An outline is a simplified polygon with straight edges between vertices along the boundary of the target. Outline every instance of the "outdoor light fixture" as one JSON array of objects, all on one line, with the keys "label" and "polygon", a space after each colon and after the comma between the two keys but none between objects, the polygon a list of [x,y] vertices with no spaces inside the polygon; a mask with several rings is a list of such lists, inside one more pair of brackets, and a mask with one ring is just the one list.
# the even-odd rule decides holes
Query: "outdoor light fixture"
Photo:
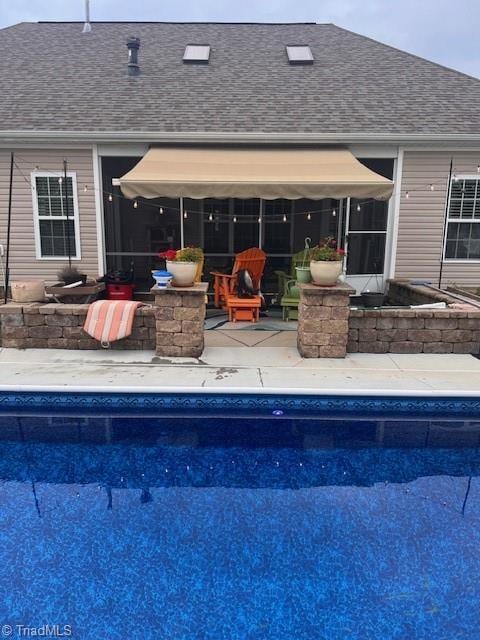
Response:
[{"label": "outdoor light fixture", "polygon": [[283,214],[283,222],[287,222],[287,218],[286,214]]},{"label": "outdoor light fixture", "polygon": [[163,207],[161,207],[159,208],[159,212],[162,216],[164,214],[164,210]]},{"label": "outdoor light fixture", "polygon": [[311,216],[310,211],[307,215],[307,220],[309,221],[311,220]]},{"label": "outdoor light fixture", "polygon": [[109,193],[108,196],[108,201],[111,202],[113,201],[113,197],[111,193]]},{"label": "outdoor light fixture", "polygon": [[429,187],[430,189],[430,191],[434,191],[434,185],[432,182]]},{"label": "outdoor light fixture", "polygon": [[188,218],[188,214],[186,210],[183,215],[184,219],[187,219]]},{"label": "outdoor light fixture", "polygon": [[406,191],[405,196],[406,199],[409,199],[409,193],[410,192]]},{"label": "outdoor light fixture", "polygon": [[337,210],[333,209],[332,214],[333,217],[336,217],[336,211]]},{"label": "outdoor light fixture", "polygon": [[208,217],[209,222],[210,221],[213,221],[213,216],[211,212]]},{"label": "outdoor light fixture", "polygon": [[84,187],[83,191],[86,192],[88,191],[88,185],[85,184]]},{"label": "outdoor light fixture", "polygon": [[358,211],[356,212],[360,212],[361,211],[361,207],[360,204],[357,204],[356,210]]},{"label": "outdoor light fixture", "polygon": [[136,210],[138,207],[138,203],[136,199],[133,204],[133,206]]},{"label": "outdoor light fixture", "polygon": [[237,222],[237,218],[235,215],[233,218],[233,222],[236,223]]}]

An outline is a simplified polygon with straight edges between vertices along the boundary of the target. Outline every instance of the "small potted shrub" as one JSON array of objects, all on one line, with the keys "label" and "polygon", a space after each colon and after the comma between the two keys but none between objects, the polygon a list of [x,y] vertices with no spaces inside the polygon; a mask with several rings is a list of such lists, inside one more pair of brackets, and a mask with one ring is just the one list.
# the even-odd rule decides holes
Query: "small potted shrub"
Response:
[{"label": "small potted shrub", "polygon": [[310,250],[310,270],[312,278],[314,284],[321,286],[334,286],[342,272],[343,264],[344,250],[336,248],[336,241],[331,237],[327,237],[319,243],[319,245]]},{"label": "small potted shrub", "polygon": [[202,249],[195,247],[185,247],[187,248],[176,250],[169,250],[159,254],[159,257],[166,259],[166,269],[173,277],[172,286],[183,287],[193,286],[200,264],[204,259],[204,255]]},{"label": "small potted shrub", "polygon": [[87,280],[87,274],[81,274],[76,267],[72,266],[66,266],[57,273],[57,276],[60,282],[63,282],[64,285],[71,285],[75,283],[81,283],[81,285],[85,285]]}]

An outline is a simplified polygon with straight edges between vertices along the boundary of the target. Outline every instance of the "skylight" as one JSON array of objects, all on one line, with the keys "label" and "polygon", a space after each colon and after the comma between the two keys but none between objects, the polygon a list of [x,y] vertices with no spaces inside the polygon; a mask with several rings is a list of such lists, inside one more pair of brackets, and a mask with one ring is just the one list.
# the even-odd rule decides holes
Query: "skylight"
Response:
[{"label": "skylight", "polygon": [[210,45],[190,44],[186,46],[183,58],[183,62],[190,63],[208,63],[210,54]]},{"label": "skylight", "polygon": [[288,59],[290,64],[313,64],[314,59],[310,46],[306,45],[287,45],[286,47]]}]

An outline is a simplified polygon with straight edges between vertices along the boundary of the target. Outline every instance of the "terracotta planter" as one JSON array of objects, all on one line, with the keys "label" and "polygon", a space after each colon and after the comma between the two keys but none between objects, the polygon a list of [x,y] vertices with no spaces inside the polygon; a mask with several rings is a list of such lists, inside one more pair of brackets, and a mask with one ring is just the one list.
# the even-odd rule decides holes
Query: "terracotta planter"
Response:
[{"label": "terracotta planter", "polygon": [[342,260],[334,261],[316,261],[312,260],[310,263],[310,267],[313,283],[322,286],[334,286],[342,272]]},{"label": "terracotta planter", "polygon": [[193,285],[194,283],[198,265],[194,262],[166,261],[166,267],[168,272],[172,274],[173,278],[172,285],[179,287],[188,287]]}]

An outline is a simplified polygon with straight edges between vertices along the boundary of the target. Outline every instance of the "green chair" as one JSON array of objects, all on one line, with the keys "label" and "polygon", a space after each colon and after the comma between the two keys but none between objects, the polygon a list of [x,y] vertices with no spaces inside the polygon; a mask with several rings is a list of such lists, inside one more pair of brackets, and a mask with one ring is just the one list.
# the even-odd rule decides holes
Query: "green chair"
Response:
[{"label": "green chair", "polygon": [[284,321],[288,321],[292,319],[298,320],[298,310],[300,295],[296,279],[285,280],[284,291],[280,300],[280,304],[282,308],[282,317]]},{"label": "green chair", "polygon": [[307,267],[309,263],[308,255],[305,262],[305,250],[301,251],[292,255],[291,262],[291,267],[289,275],[284,271],[277,270],[274,272],[277,277],[278,285],[278,292],[279,296],[284,295],[285,288],[287,280],[296,279],[296,267],[303,266],[304,261]]},{"label": "green chair", "polygon": [[305,249],[291,256],[291,271],[289,275],[284,271],[275,271],[278,282],[278,294],[280,298],[280,304],[282,308],[282,315],[284,320],[298,319],[299,290],[297,285],[296,276],[296,268],[305,265],[306,267],[309,263],[309,259],[305,260]]}]

